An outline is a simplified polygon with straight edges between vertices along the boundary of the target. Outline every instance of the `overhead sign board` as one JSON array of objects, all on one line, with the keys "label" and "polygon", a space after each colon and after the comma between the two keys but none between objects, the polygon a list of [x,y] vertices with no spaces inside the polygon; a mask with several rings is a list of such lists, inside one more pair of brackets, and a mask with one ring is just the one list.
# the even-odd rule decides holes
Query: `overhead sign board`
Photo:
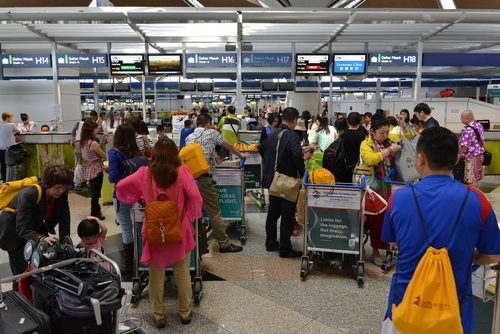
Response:
[{"label": "overhead sign board", "polygon": [[57,67],[79,67],[83,68],[94,67],[107,67],[107,54],[99,53],[95,54],[57,54]]},{"label": "overhead sign board", "polygon": [[244,53],[242,56],[242,66],[249,67],[292,67],[292,57],[291,53]]},{"label": "overhead sign board", "polygon": [[487,85],[487,97],[491,97],[496,98],[500,97],[500,85],[496,84],[491,84]]},{"label": "overhead sign board", "polygon": [[369,65],[374,66],[417,66],[418,60],[418,53],[369,53]]},{"label": "overhead sign board", "polygon": [[190,67],[235,67],[237,58],[236,53],[207,53],[203,54],[197,53],[195,54],[187,54],[187,66]]},{"label": "overhead sign board", "polygon": [[3,68],[51,68],[52,64],[50,54],[1,54],[1,63]]}]

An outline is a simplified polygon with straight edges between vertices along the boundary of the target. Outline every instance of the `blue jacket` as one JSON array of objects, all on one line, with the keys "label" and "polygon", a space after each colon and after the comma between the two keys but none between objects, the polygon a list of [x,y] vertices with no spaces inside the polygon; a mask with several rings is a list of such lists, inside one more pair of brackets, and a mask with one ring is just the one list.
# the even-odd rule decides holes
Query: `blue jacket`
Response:
[{"label": "blue jacket", "polygon": [[181,130],[180,138],[180,142],[179,149],[185,146],[186,145],[185,141],[188,136],[192,133],[194,132],[194,128],[190,127],[186,127]]}]

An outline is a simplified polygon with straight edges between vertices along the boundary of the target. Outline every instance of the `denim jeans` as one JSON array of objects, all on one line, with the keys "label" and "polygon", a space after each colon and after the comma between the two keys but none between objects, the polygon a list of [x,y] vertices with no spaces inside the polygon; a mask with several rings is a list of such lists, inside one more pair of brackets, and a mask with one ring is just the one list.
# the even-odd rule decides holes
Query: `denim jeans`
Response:
[{"label": "denim jeans", "polygon": [[113,202],[118,222],[122,232],[122,240],[123,244],[127,245],[133,243],[133,226],[134,226],[132,218],[132,205],[121,202],[116,198],[113,198]]}]

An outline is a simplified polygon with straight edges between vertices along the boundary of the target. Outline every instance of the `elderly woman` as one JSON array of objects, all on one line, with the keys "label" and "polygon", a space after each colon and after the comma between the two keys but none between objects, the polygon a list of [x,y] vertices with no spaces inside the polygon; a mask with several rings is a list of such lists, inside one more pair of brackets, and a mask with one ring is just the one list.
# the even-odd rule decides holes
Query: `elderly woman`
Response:
[{"label": "elderly woman", "polygon": [[177,286],[178,294],[179,311],[182,324],[186,325],[190,323],[193,314],[191,304],[192,295],[191,280],[189,268],[190,252],[195,248],[194,230],[191,220],[201,217],[202,198],[192,175],[186,166],[181,166],[181,162],[176,144],[171,139],[161,139],[153,146],[151,164],[147,167],[141,167],[138,171],[122,180],[116,186],[116,196],[120,202],[131,204],[143,198],[147,205],[156,199],[150,197],[150,186],[155,197],[162,192],[167,194],[171,200],[176,185],[176,202],[179,215],[185,210],[182,220],[182,230],[183,238],[180,242],[168,245],[150,246],[145,236],[144,228],[147,222],[143,223],[142,235],[143,249],[141,259],[141,263],[149,266],[149,292],[151,304],[153,311],[153,320],[157,328],[166,328],[166,308],[163,302],[165,270],[168,266],[172,265]]},{"label": "elderly woman", "polygon": [[[65,165],[51,164],[46,167],[43,174],[43,180],[40,186],[28,186],[20,190],[18,194],[14,197],[8,207],[15,210],[15,213],[4,210],[0,212],[0,248],[8,252],[10,267],[13,275],[21,274],[27,269],[28,264],[23,255],[24,246],[29,239],[37,243],[44,239],[50,246],[60,238],[70,234],[70,213],[68,201],[68,187],[73,177],[71,172]],[[56,234],[54,227],[59,224],[59,238]],[[13,282],[13,289],[17,291],[17,282]]]},{"label": "elderly woman", "polygon": [[[374,115],[371,122],[370,135],[361,143],[360,150],[360,154],[364,163],[370,166],[375,166],[374,171],[380,184],[380,189],[379,194],[387,200],[391,193],[390,185],[386,184],[383,180],[390,170],[395,167],[394,153],[403,149],[397,142],[399,135],[390,132],[390,124],[388,120],[380,115]],[[373,250],[373,256],[372,260],[375,265],[382,266],[383,260],[381,259],[379,249],[385,249],[388,245],[381,240],[381,235],[384,216],[384,212],[371,217],[370,228],[370,239]],[[409,140],[411,137],[407,124],[402,119],[402,126],[405,131],[405,135]]]}]

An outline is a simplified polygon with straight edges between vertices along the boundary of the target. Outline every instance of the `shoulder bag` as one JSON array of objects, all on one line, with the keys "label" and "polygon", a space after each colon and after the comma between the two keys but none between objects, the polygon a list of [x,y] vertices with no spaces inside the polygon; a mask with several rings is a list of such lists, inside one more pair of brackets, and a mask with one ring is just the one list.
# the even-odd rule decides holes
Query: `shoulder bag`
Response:
[{"label": "shoulder bag", "polygon": [[151,159],[152,155],[152,152],[149,146],[149,144],[147,140],[147,136],[145,135],[143,135],[144,148],[143,153],[144,151],[144,156],[148,158],[149,159]]},{"label": "shoulder bag", "polygon": [[361,174],[365,174],[366,181],[366,185],[370,187],[374,191],[378,193],[380,190],[380,181],[374,166],[370,166],[363,162],[361,155],[360,154],[358,162],[354,168],[353,173],[353,184],[360,186],[361,182]]},{"label": "shoulder bag", "polygon": [[472,128],[475,133],[476,136],[478,141],[482,144],[482,145],[484,149],[482,166],[488,166],[491,164],[492,158],[492,153],[487,151],[485,147],[484,148],[484,143],[481,139],[481,138],[477,129],[470,126],[467,126],[471,128]]},{"label": "shoulder bag", "polygon": [[278,142],[276,148],[276,153],[273,179],[269,189],[269,194],[286,200],[291,202],[295,202],[297,201],[300,188],[301,184],[301,178],[297,176],[298,177],[292,177],[281,173],[277,171],[278,156],[280,143],[283,133],[288,130],[285,129],[279,133],[278,138]]},{"label": "shoulder bag", "polygon": [[420,179],[421,175],[417,172],[415,168],[416,154],[416,142],[408,140],[404,134],[402,125],[400,128],[401,129],[400,136],[400,145],[402,146],[402,150],[394,153],[395,166],[397,173],[399,181],[404,182],[411,182]]}]

